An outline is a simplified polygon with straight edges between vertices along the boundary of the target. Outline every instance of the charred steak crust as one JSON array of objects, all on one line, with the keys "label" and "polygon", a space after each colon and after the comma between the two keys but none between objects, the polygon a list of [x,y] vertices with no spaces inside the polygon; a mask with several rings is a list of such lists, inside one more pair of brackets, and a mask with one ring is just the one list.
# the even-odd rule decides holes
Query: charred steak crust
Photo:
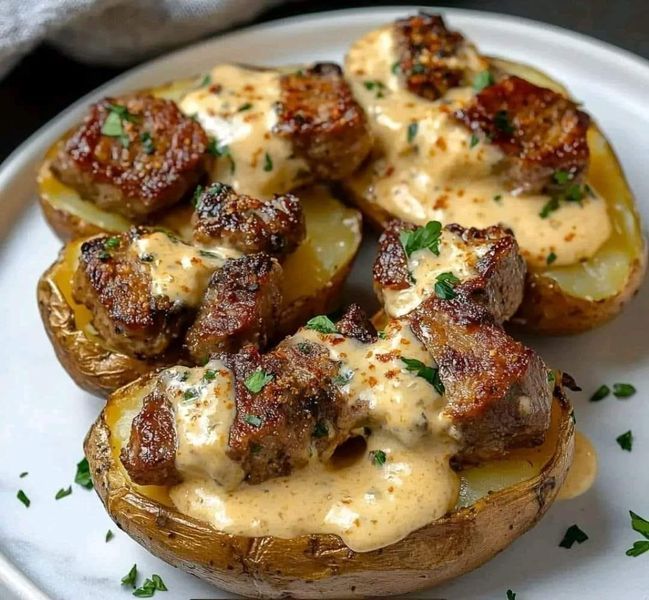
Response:
[{"label": "charred steak crust", "polygon": [[262,200],[236,193],[231,186],[220,183],[214,183],[202,192],[197,201],[193,221],[193,236],[197,242],[207,244],[216,243],[248,253],[253,252],[265,252],[278,256],[284,256],[295,250],[306,236],[305,219],[299,199],[292,194],[276,195],[271,200]]},{"label": "charred steak crust", "polygon": [[142,93],[116,98],[107,98],[93,105],[84,121],[70,137],[52,163],[52,170],[61,181],[77,190],[83,198],[92,201],[100,207],[136,220],[177,202],[193,188],[207,169],[209,157],[206,153],[208,136],[199,124],[182,113],[174,102]]},{"label": "charred steak crust", "polygon": [[415,230],[416,226],[394,218],[387,224],[378,241],[378,253],[373,266],[373,279],[376,286],[399,290],[408,288],[411,284],[411,280],[408,268],[408,259],[399,236],[401,232]]},{"label": "charred steak crust", "polygon": [[565,171],[572,183],[580,178],[588,168],[589,152],[586,135],[590,122],[590,117],[568,98],[550,89],[541,87],[515,76],[507,76],[496,84],[488,86],[478,93],[471,104],[455,112],[455,117],[472,131],[480,132],[500,148],[506,157],[505,164],[506,175],[514,188],[532,192],[545,191],[554,185],[552,175],[557,171]]},{"label": "charred steak crust", "polygon": [[352,303],[345,311],[341,317],[336,323],[337,332],[347,337],[352,338],[364,343],[372,343],[377,341],[377,331],[365,312],[359,305]]},{"label": "charred steak crust", "polygon": [[283,75],[280,81],[281,92],[278,107],[278,122],[275,127],[275,133],[290,139],[296,154],[305,159],[316,176],[323,179],[336,180],[341,179],[352,173],[370,152],[372,143],[371,134],[364,111],[354,98],[339,66],[332,63],[318,63],[311,67]]},{"label": "charred steak crust", "polygon": [[203,364],[212,353],[232,352],[247,344],[251,344],[259,348],[265,348],[274,335],[282,300],[280,287],[282,274],[281,266],[275,259],[262,252],[235,259],[228,260],[223,267],[212,275],[205,295],[194,322],[187,332],[185,342],[190,355],[196,364]]}]

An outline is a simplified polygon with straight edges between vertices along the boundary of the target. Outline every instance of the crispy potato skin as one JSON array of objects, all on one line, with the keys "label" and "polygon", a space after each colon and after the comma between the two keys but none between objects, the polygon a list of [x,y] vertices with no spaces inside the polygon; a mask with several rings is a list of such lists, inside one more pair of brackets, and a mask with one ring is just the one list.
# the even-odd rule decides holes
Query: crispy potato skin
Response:
[{"label": "crispy potato skin", "polygon": [[[249,597],[279,598],[284,597],[318,598],[371,597],[410,592],[438,584],[474,569],[502,550],[537,522],[554,500],[571,464],[574,446],[574,424],[570,416],[570,403],[559,393],[555,401],[560,412],[560,425],[554,453],[540,474],[533,478],[487,496],[468,508],[463,508],[410,534],[402,540],[383,549],[362,553],[353,552],[337,536],[316,534],[287,539],[268,537],[254,538],[225,534],[204,523],[180,513],[174,508],[151,499],[134,489],[125,472],[115,459],[109,427],[103,414],[91,428],[85,442],[85,449],[96,490],[110,515],[123,530],[155,555],[223,589]],[[130,386],[116,393],[129,394]]]}]

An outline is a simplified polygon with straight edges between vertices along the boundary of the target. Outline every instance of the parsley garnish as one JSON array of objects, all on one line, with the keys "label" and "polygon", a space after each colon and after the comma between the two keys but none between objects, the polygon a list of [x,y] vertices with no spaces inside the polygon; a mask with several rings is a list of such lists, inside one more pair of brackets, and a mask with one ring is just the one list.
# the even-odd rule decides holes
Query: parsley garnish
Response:
[{"label": "parsley garnish", "polygon": [[247,389],[251,392],[256,394],[260,392],[265,386],[273,380],[274,376],[271,374],[267,373],[261,369],[258,369],[248,376],[245,380],[244,384]]},{"label": "parsley garnish", "polygon": [[17,497],[20,502],[23,503],[26,508],[30,507],[31,502],[29,498],[27,496],[22,489],[17,492]]},{"label": "parsley garnish", "polygon": [[198,392],[195,388],[191,387],[185,390],[183,394],[183,399],[185,402],[189,402],[193,400],[198,397]]},{"label": "parsley garnish", "polygon": [[568,171],[558,170],[553,173],[553,179],[557,184],[562,185],[566,184],[572,177]]},{"label": "parsley garnish", "polygon": [[70,485],[67,489],[62,488],[57,492],[55,496],[55,500],[58,500],[63,498],[72,494],[72,489]]},{"label": "parsley garnish", "polygon": [[547,374],[547,379],[548,383],[550,383],[554,384],[556,380],[556,377],[554,372],[550,370]]},{"label": "parsley garnish", "polygon": [[507,600],[516,600],[516,593],[515,593],[510,589],[508,589],[506,593],[506,596]]},{"label": "parsley garnish", "polygon": [[439,257],[439,247],[442,231],[442,226],[440,222],[436,221],[430,221],[424,227],[419,227],[412,231],[404,231],[400,232],[400,240],[408,258],[413,252],[423,249],[427,249]]},{"label": "parsley garnish", "polygon": [[620,447],[624,450],[631,452],[633,443],[633,436],[631,430],[630,430],[615,438]]},{"label": "parsley garnish", "polygon": [[493,196],[493,200],[496,202],[498,202],[502,199],[502,195],[501,194],[497,194]]},{"label": "parsley garnish", "polygon": [[214,380],[216,377],[216,372],[215,370],[207,369],[204,373],[203,378],[206,382],[210,382]]},{"label": "parsley garnish", "polygon": [[199,81],[198,87],[203,87],[208,85],[211,84],[211,76],[210,74],[206,74],[206,76],[205,74],[200,82]]},{"label": "parsley garnish", "polygon": [[474,132],[471,136],[469,146],[471,148],[475,147],[479,142],[479,138]]},{"label": "parsley garnish", "polygon": [[297,347],[301,353],[306,354],[310,354],[311,352],[311,346],[309,343],[305,342],[297,342]]},{"label": "parsley garnish", "polygon": [[391,72],[396,75],[397,74],[400,72],[400,63],[398,60],[391,65]]},{"label": "parsley garnish", "polygon": [[646,538],[647,539],[634,542],[633,547],[626,551],[626,555],[629,556],[636,557],[648,551],[649,551],[649,522],[630,510],[631,525],[634,530]]},{"label": "parsley garnish", "polygon": [[75,476],[75,483],[89,490],[93,488],[93,484],[90,473],[89,465],[87,459],[84,457],[77,465],[77,470]]},{"label": "parsley garnish", "polygon": [[409,124],[407,130],[407,143],[412,144],[417,134],[418,130],[418,124],[416,121]]},{"label": "parsley garnish", "polygon": [[123,125],[124,121],[135,122],[139,119],[137,116],[130,113],[125,106],[113,104],[108,104],[106,107],[109,112],[101,128],[101,133],[109,137],[117,137],[126,149],[129,145],[129,139],[124,129]]},{"label": "parsley garnish", "polygon": [[375,98],[384,98],[385,86],[382,81],[376,80],[369,80],[363,82],[364,87],[369,91],[375,91]]},{"label": "parsley garnish", "polygon": [[114,535],[112,531],[112,530],[109,529],[106,533],[105,538],[105,542],[107,543],[113,539]]},{"label": "parsley garnish", "polygon": [[136,588],[137,570],[137,566],[135,563],[126,576],[124,576],[121,580],[122,585],[129,585],[133,587],[131,588]]},{"label": "parsley garnish", "polygon": [[556,261],[557,257],[556,253],[552,252],[550,252],[546,258],[546,264],[549,265],[550,265]]},{"label": "parsley garnish", "polygon": [[401,357],[401,361],[406,365],[406,371],[415,373],[418,376],[424,379],[434,387],[439,394],[444,394],[445,390],[439,376],[439,369],[434,367],[427,366],[422,362],[416,359]]},{"label": "parsley garnish", "polygon": [[253,104],[249,102],[247,102],[238,107],[237,111],[240,112],[246,111],[252,108]]},{"label": "parsley garnish", "polygon": [[572,547],[575,542],[581,544],[589,539],[586,533],[581,530],[576,524],[574,524],[568,528],[564,536],[559,545],[561,547],[569,549]]},{"label": "parsley garnish", "polygon": [[315,426],[312,435],[316,438],[320,438],[327,437],[329,432],[326,423],[322,421],[318,421]]},{"label": "parsley garnish", "polygon": [[210,138],[208,141],[207,152],[217,157],[223,157],[229,155],[230,150],[228,145],[220,145],[216,138]]},{"label": "parsley garnish", "polygon": [[458,296],[453,287],[461,281],[450,272],[446,272],[439,274],[436,278],[436,282],[434,288],[436,296],[441,299],[449,300]]},{"label": "parsley garnish", "polygon": [[119,247],[120,243],[120,238],[116,236],[112,236],[112,237],[107,238],[104,243],[104,249],[109,250],[117,249]]},{"label": "parsley garnish", "polygon": [[196,207],[199,205],[202,194],[203,194],[204,188],[202,185],[197,185],[193,193],[191,202],[194,207]]},{"label": "parsley garnish", "polygon": [[497,129],[505,133],[510,134],[514,132],[514,128],[510,120],[508,113],[504,110],[500,110],[495,113],[494,118],[494,124]]},{"label": "parsley garnish", "polygon": [[352,379],[354,374],[353,370],[349,369],[343,369],[341,368],[338,375],[333,378],[333,383],[341,387],[347,385]]},{"label": "parsley garnish", "polygon": [[386,463],[387,459],[386,453],[382,450],[370,451],[369,456],[371,461],[373,465],[378,466],[382,466]]},{"label": "parsley garnish", "polygon": [[626,383],[613,383],[613,394],[617,399],[627,398],[632,396],[636,393],[636,389],[633,385]]},{"label": "parsley garnish", "polygon": [[558,210],[559,206],[559,199],[556,197],[551,197],[545,205],[544,205],[538,215],[542,218],[546,218],[554,211]]},{"label": "parsley garnish", "polygon": [[263,420],[260,416],[252,414],[248,414],[243,417],[243,420],[248,424],[257,428],[261,426],[263,422]]},{"label": "parsley garnish", "polygon": [[571,184],[566,190],[564,194],[564,200],[571,202],[579,202],[583,199],[585,195],[585,191],[577,184]]},{"label": "parsley garnish", "polygon": [[143,132],[140,136],[140,140],[145,154],[150,155],[154,154],[155,148],[150,132]]},{"label": "parsley garnish", "polygon": [[601,400],[607,397],[610,393],[610,388],[606,385],[601,385],[594,393],[590,398],[590,402],[596,402]]},{"label": "parsley garnish", "polygon": [[23,478],[28,475],[28,472],[23,472],[18,476],[21,478]]},{"label": "parsley garnish", "polygon": [[474,77],[473,84],[473,88],[476,92],[480,92],[485,88],[494,84],[494,79],[490,71],[486,70],[479,73]]},{"label": "parsley garnish", "polygon": [[273,168],[273,163],[271,158],[269,154],[265,152],[263,170],[266,172],[270,172]]},{"label": "parsley garnish", "polygon": [[156,591],[168,591],[168,589],[162,580],[159,575],[153,574],[151,579],[147,578],[139,589],[138,587],[133,593],[133,596],[143,598],[148,598],[153,596]]},{"label": "parsley garnish", "polygon": [[305,328],[317,331],[321,333],[328,334],[333,334],[337,333],[336,327],[332,321],[325,315],[320,315],[310,319],[306,324]]},{"label": "parsley garnish", "polygon": [[377,335],[379,339],[387,339],[387,334],[385,330],[382,330],[377,332]]}]

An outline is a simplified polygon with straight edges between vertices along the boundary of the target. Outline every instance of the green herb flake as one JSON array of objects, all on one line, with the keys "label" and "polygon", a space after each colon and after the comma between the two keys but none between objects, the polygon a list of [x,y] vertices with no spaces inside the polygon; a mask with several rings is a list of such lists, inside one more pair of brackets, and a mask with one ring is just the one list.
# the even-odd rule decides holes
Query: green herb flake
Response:
[{"label": "green herb flake", "polygon": [[120,238],[116,236],[112,236],[112,237],[107,238],[104,243],[104,248],[107,250],[113,250],[118,248],[120,244]]},{"label": "green herb flake", "polygon": [[637,557],[644,553],[649,551],[649,521],[629,510],[631,519],[631,525],[633,530],[641,534],[647,540],[641,540],[634,542],[633,547],[626,551],[627,556]]},{"label": "green herb flake", "polygon": [[105,537],[105,543],[107,543],[111,541],[114,537],[114,533],[110,529],[106,532]]},{"label": "green herb flake", "polygon": [[497,194],[493,196],[493,200],[496,202],[500,202],[502,200],[502,196],[501,194]]},{"label": "green herb flake", "polygon": [[121,119],[118,113],[110,111],[107,116],[101,128],[101,133],[109,137],[120,137],[125,135]]},{"label": "green herb flake", "polygon": [[442,226],[440,222],[436,221],[430,221],[424,226],[411,231],[404,231],[400,232],[400,241],[408,257],[417,250],[426,249],[430,250],[434,254],[439,256],[439,245],[442,233]]},{"label": "green herb flake", "polygon": [[151,155],[155,152],[155,148],[151,134],[148,132],[143,132],[140,136],[140,140],[142,144],[142,147],[146,155]]},{"label": "green herb flake", "polygon": [[479,142],[479,138],[474,132],[471,136],[469,144],[469,147],[472,148],[476,146]]},{"label": "green herb flake", "polygon": [[385,93],[386,87],[381,81],[377,80],[369,80],[363,82],[364,87],[369,91],[375,91],[375,98],[383,98]]},{"label": "green herb flake", "polygon": [[627,398],[632,396],[636,393],[636,389],[633,385],[626,383],[613,383],[613,394],[617,399]]},{"label": "green herb flake", "polygon": [[571,178],[571,174],[566,171],[558,170],[553,173],[553,178],[554,182],[560,185],[565,185]]},{"label": "green herb flake", "polygon": [[580,529],[576,524],[574,524],[568,528],[564,536],[559,545],[561,547],[569,549],[573,546],[575,542],[581,544],[589,539],[587,534]]},{"label": "green herb flake", "polygon": [[253,104],[249,102],[246,102],[238,107],[237,112],[243,112],[249,110],[253,107]]},{"label": "green herb flake", "polygon": [[595,402],[600,401],[607,397],[610,393],[610,388],[606,385],[601,385],[593,394],[590,398],[590,402]]},{"label": "green herb flake", "polygon": [[312,435],[315,438],[322,438],[327,437],[329,433],[327,425],[324,421],[318,421],[315,426]]},{"label": "green herb flake", "polygon": [[320,315],[310,319],[306,324],[305,328],[317,331],[324,334],[333,334],[338,333],[335,324],[325,315]]},{"label": "green herb flake", "polygon": [[354,374],[353,370],[346,368],[341,368],[338,375],[333,378],[333,383],[338,386],[342,387],[348,384],[352,379]]},{"label": "green herb flake", "polygon": [[406,370],[424,379],[433,386],[440,395],[444,394],[445,390],[439,376],[439,370],[434,367],[428,366],[416,359],[401,357],[401,361],[406,365]]},{"label": "green herb flake", "polygon": [[508,589],[506,593],[506,599],[509,600],[516,600],[516,596],[517,594],[510,589]]},{"label": "green herb flake", "polygon": [[202,195],[205,188],[201,185],[197,185],[193,193],[191,202],[193,207],[198,207]]},{"label": "green herb flake", "polygon": [[382,450],[370,451],[369,456],[371,461],[373,465],[380,467],[384,465],[387,461],[387,457],[386,453]]},{"label": "green herb flake", "polygon": [[63,498],[72,494],[72,489],[70,485],[67,489],[62,488],[57,492],[55,496],[55,500],[58,500]]},{"label": "green herb flake", "polygon": [[198,85],[198,87],[204,87],[211,84],[212,81],[210,73],[203,76]]},{"label": "green herb flake", "polygon": [[553,212],[559,209],[560,206],[558,197],[551,197],[542,208],[539,214],[540,217],[545,219]]},{"label": "green herb flake", "polygon": [[400,63],[398,60],[391,65],[391,72],[396,75],[399,74],[400,70]]},{"label": "green herb flake", "polygon": [[377,332],[377,334],[378,338],[383,340],[387,339],[387,334],[385,330],[381,330]]},{"label": "green herb flake", "polygon": [[262,423],[263,425],[263,420],[260,416],[252,414],[248,414],[243,417],[243,420],[248,424],[256,428],[261,427]]},{"label": "green herb flake", "polygon": [[30,500],[22,489],[17,492],[17,497],[20,502],[23,503],[26,508],[30,507],[31,502]]},{"label": "green herb flake", "polygon": [[407,130],[407,143],[412,144],[418,132],[418,126],[419,128],[418,121],[417,123],[416,121],[409,124]]},{"label": "green herb flake", "polygon": [[87,460],[85,457],[77,464],[77,468],[74,481],[79,485],[89,490],[93,489],[93,484],[90,473],[89,465]]},{"label": "green herb flake", "polygon": [[626,553],[627,556],[636,557],[649,551],[649,540],[642,540],[634,542],[633,547],[627,550]]},{"label": "green herb flake", "polygon": [[137,566],[135,563],[126,576],[121,579],[121,585],[129,585],[134,589],[136,588],[137,572]]},{"label": "green herb flake", "polygon": [[208,369],[204,372],[203,376],[203,380],[207,382],[209,382],[213,381],[216,377],[217,373],[215,370]]},{"label": "green herb flake", "polygon": [[495,113],[494,118],[494,126],[499,130],[504,133],[511,134],[514,132],[514,127],[510,120],[508,113],[504,110],[500,110]]},{"label": "green herb flake", "polygon": [[266,385],[272,381],[274,377],[273,374],[267,373],[261,369],[258,369],[251,374],[247,377],[244,383],[245,387],[251,392],[256,394],[260,392]]},{"label": "green herb flake", "polygon": [[615,438],[620,447],[624,450],[631,452],[633,443],[633,436],[631,430],[630,430]]},{"label": "green herb flake", "polygon": [[273,167],[273,163],[271,158],[269,154],[265,152],[263,169],[266,173],[272,171]]},{"label": "green herb flake", "polygon": [[435,294],[440,299],[449,300],[458,296],[453,287],[461,281],[450,272],[443,272],[436,277],[436,282],[434,288]]},{"label": "green herb flake", "polygon": [[190,387],[185,390],[183,394],[183,398],[184,402],[190,402],[194,400],[199,396],[198,392],[195,388],[191,387]]},{"label": "green herb flake", "polygon": [[547,379],[548,383],[554,384],[556,380],[556,377],[554,372],[550,370],[547,374]]},{"label": "green herb flake", "polygon": [[569,202],[581,202],[585,195],[585,193],[581,187],[577,184],[571,184],[566,190],[564,194],[564,199]]},{"label": "green herb flake", "polygon": [[476,92],[480,92],[485,88],[490,86],[494,84],[494,79],[490,71],[486,70],[479,73],[474,77],[473,84],[473,88]]},{"label": "green herb flake", "polygon": [[208,153],[216,157],[222,157],[229,156],[230,150],[228,145],[221,145],[216,138],[211,138],[208,140],[207,151]]},{"label": "green herb flake", "polygon": [[159,575],[155,574],[152,575],[152,580],[156,590],[161,591],[168,591],[168,589]]},{"label": "green herb flake", "polygon": [[557,257],[556,253],[552,252],[551,252],[547,255],[546,260],[546,264],[549,265],[553,264],[556,261]]},{"label": "green herb flake", "polygon": [[98,257],[103,263],[113,257],[112,256],[109,251],[103,250],[99,253]]},{"label": "green herb flake", "polygon": [[574,425],[576,425],[576,417],[573,409],[572,411],[571,409],[570,415],[569,415]]},{"label": "green herb flake", "polygon": [[18,476],[21,478],[22,478],[26,477],[29,473],[27,472],[23,472]]}]

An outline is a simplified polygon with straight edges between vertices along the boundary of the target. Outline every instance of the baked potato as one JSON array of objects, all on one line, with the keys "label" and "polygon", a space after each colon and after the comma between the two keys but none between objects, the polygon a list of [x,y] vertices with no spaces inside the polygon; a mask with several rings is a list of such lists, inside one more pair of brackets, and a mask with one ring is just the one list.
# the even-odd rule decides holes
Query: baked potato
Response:
[{"label": "baked potato", "polygon": [[[464,107],[453,113],[466,119],[451,131],[444,121],[425,115],[436,99],[441,113],[451,112],[456,95],[461,105],[464,97],[498,88],[501,81],[529,82],[560,94],[564,100],[570,97],[566,89],[552,78],[530,66],[481,55],[459,33],[448,30],[439,16],[423,14],[396,22],[391,33],[388,28],[372,32],[354,44],[346,59],[346,74],[366,111],[378,142],[371,159],[357,172],[343,182],[348,196],[374,225],[381,228],[395,217],[421,225],[432,218],[481,228],[496,222],[512,227],[528,264],[527,296],[513,322],[525,330],[547,334],[575,333],[596,327],[615,316],[638,289],[646,270],[647,248],[633,196],[614,151],[597,124],[580,111],[571,112],[585,136],[582,149],[575,140],[567,140],[564,148],[540,167],[514,161],[496,168],[497,185],[492,185],[493,172],[483,170],[496,143],[486,143],[511,130],[512,108],[495,112],[495,132],[486,132],[479,123],[486,109],[480,105],[470,120]],[[426,79],[427,59],[441,68],[437,88]],[[426,44],[447,44],[437,58],[418,55]],[[458,75],[457,64],[445,67],[445,55],[455,56],[456,48],[461,69],[469,62],[468,75]],[[573,186],[575,197],[556,196],[558,180]],[[539,169],[551,180],[547,187],[538,187]],[[408,36],[431,36],[419,47]],[[574,244],[580,237],[587,241],[582,252],[576,251]],[[503,182],[509,177],[518,187],[511,193]],[[450,148],[469,158],[454,162]],[[526,125],[532,129],[544,119],[538,116]],[[573,162],[563,162],[573,149]],[[550,115],[550,122],[559,123],[557,116]],[[517,211],[530,212],[523,218]],[[587,217],[582,208],[592,211]],[[580,180],[584,187],[575,187]]]},{"label": "baked potato", "polygon": [[335,535],[314,534],[288,539],[267,536],[255,538],[226,534],[205,523],[181,513],[174,507],[166,488],[158,486],[138,486],[131,481],[119,458],[128,438],[128,427],[122,426],[140,410],[143,394],[143,382],[135,382],[114,394],[86,438],[85,449],[96,490],[109,513],[118,526],[158,557],[219,587],[249,597],[285,597],[322,598],[361,597],[406,593],[435,585],[476,568],[505,548],[540,519],[557,495],[572,460],[574,441],[574,425],[569,404],[559,392],[554,398],[551,427],[544,444],[534,449],[516,450],[501,460],[495,460],[461,472],[460,496],[453,512],[411,533],[397,543],[370,552],[354,552]]},{"label": "baked potato", "polygon": [[[100,336],[92,325],[93,316],[89,309],[75,301],[72,294],[72,282],[81,246],[85,239],[77,239],[65,245],[55,263],[39,279],[37,292],[39,309],[46,330],[61,363],[78,385],[91,393],[104,396],[157,367],[173,364],[179,360],[179,351],[170,351],[155,359],[143,359],[115,350]],[[335,307],[338,296],[361,241],[360,215],[355,210],[345,207],[332,196],[326,187],[317,186],[299,191],[306,222],[307,238],[283,263],[283,278],[282,285],[283,303],[277,335],[282,336],[294,330],[311,315],[330,311]],[[173,218],[161,221],[182,238],[191,239],[190,222],[191,206],[175,209]]]}]

